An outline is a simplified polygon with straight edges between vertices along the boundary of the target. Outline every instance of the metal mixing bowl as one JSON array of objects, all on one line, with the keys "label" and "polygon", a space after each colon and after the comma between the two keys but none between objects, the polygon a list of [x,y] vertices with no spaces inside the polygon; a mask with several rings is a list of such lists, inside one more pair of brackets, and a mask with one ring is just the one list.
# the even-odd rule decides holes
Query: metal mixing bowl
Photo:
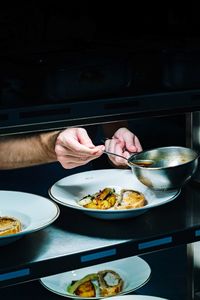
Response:
[{"label": "metal mixing bowl", "polygon": [[[192,176],[195,172],[197,170],[199,154],[195,151],[193,149],[179,146],[170,146],[166,147],[162,147],[144,151],[133,155],[128,159],[128,164],[131,168],[133,173],[138,179],[141,182],[148,187],[152,189],[159,190],[164,190],[181,188]],[[134,165],[134,161],[138,160],[152,160],[152,164],[145,166],[138,165]]]}]

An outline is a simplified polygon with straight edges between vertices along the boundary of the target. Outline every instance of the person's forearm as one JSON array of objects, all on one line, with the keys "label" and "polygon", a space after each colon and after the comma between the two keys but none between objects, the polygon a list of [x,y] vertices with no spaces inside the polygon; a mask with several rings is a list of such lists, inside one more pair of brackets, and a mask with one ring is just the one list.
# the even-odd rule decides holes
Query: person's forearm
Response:
[{"label": "person's forearm", "polygon": [[55,148],[55,143],[57,136],[59,132],[55,130],[54,132],[42,133],[31,135],[14,136],[0,137],[0,169],[11,169],[20,168],[42,164],[53,162],[57,160],[56,155],[54,150]]}]

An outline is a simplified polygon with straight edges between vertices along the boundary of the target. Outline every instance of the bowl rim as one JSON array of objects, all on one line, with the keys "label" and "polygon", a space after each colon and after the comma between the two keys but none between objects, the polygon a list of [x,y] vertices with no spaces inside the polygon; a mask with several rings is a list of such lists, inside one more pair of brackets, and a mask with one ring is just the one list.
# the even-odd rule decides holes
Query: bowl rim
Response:
[{"label": "bowl rim", "polygon": [[[128,159],[128,166],[132,168],[138,169],[153,170],[164,170],[171,169],[176,167],[177,168],[187,164],[198,159],[200,155],[197,151],[189,147],[181,146],[163,146],[161,147],[152,148],[145,150],[132,154]],[[137,160],[141,160],[138,157],[140,154],[156,150],[168,149],[172,149],[171,148],[175,149],[177,148],[185,150],[189,150],[193,152],[194,153],[196,157],[184,163],[174,166],[156,167],[150,167],[152,166],[147,167],[135,164],[134,166],[133,162],[131,163],[130,164],[131,158],[136,157]]]}]

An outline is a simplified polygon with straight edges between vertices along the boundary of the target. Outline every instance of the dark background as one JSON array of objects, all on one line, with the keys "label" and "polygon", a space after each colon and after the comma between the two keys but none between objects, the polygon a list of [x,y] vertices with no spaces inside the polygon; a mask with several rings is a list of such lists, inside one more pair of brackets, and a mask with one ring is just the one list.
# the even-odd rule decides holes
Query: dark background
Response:
[{"label": "dark background", "polygon": [[[188,89],[195,89],[200,87],[200,21],[198,8],[193,2],[185,3],[176,1],[156,3],[152,1],[115,2],[79,1],[62,1],[50,2],[28,1],[24,4],[17,1],[6,1],[0,8],[0,108],[14,108],[39,105],[65,103],[85,99],[94,100],[100,98],[125,96],[164,91],[170,92]],[[145,256],[152,268],[153,276],[151,280],[139,293],[168,297],[173,300],[184,299],[186,284],[186,247],[184,247]],[[110,167],[106,156],[86,166],[72,170],[65,170],[57,163],[31,168],[0,172],[0,189],[30,192],[48,197],[48,188],[62,177],[87,170]],[[168,117],[147,118],[129,121],[129,128],[136,133],[140,139],[144,149],[164,145],[185,145],[185,120],[184,115],[176,115]],[[21,298],[29,293],[30,299],[37,299],[37,289],[43,294],[43,290],[39,285],[30,283],[26,286],[13,287],[2,291],[5,299],[12,299],[14,294]],[[97,145],[104,138],[101,126],[87,128]]]},{"label": "dark background", "polygon": [[94,100],[100,97],[114,97],[134,95],[155,92],[180,90],[198,88],[200,83],[200,43],[199,38],[200,26],[197,5],[192,2],[188,5],[178,1],[169,1],[165,3],[155,3],[151,1],[124,2],[70,1],[54,1],[46,3],[42,1],[14,2],[8,1],[0,8],[0,108],[7,108],[64,103],[71,101],[86,99]]}]

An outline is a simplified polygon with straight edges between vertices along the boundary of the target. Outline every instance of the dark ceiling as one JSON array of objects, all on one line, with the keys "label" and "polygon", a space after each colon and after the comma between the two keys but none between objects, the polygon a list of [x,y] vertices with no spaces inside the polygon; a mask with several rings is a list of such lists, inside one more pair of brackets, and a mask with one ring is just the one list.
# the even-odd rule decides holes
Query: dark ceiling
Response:
[{"label": "dark ceiling", "polygon": [[191,4],[180,2],[174,1],[171,5],[169,1],[160,4],[149,1],[136,1],[119,2],[85,1],[54,1],[50,2],[40,1],[28,1],[22,5],[17,1],[8,1],[0,8],[0,54],[4,55],[21,53],[29,53],[79,49],[84,49],[89,47],[106,46],[120,46],[138,47],[143,41],[147,47],[160,43],[169,42],[176,45],[188,39],[198,39],[199,34],[200,20],[197,7]]}]

